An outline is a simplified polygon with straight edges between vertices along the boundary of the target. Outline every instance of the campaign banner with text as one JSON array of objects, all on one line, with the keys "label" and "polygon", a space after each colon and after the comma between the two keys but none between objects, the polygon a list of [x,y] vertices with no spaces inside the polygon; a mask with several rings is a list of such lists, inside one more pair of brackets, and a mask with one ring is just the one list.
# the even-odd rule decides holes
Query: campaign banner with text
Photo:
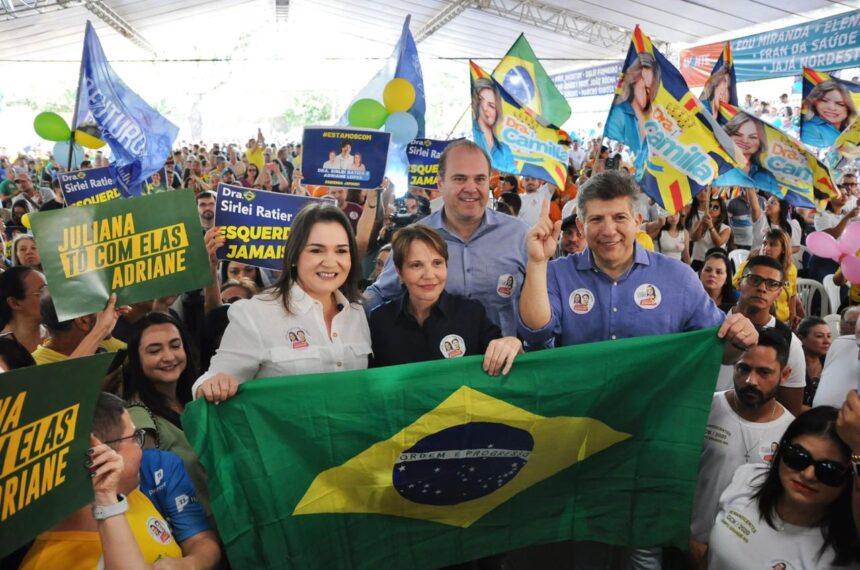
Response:
[{"label": "campaign banner with text", "polygon": [[294,218],[303,207],[310,203],[317,203],[327,201],[315,198],[249,189],[239,186],[219,184],[217,191],[215,221],[226,241],[224,246],[218,249],[216,253],[218,259],[238,262],[268,269],[279,270],[283,268],[284,247]]},{"label": "campaign banner with text", "polygon": [[[783,28],[733,39],[731,43],[737,80],[742,82],[783,76],[800,75],[805,67],[826,70],[833,70],[860,66],[860,9]],[[680,50],[680,70],[688,84],[693,87],[702,86],[708,78],[714,65],[722,50],[722,43],[713,43]]]},{"label": "campaign banner with text", "polygon": [[618,77],[622,69],[623,61],[575,70],[550,76],[565,98],[572,99],[582,97],[613,94]]},{"label": "campaign banner with text", "polygon": [[721,174],[734,168],[742,158],[731,139],[727,137],[714,118],[692,94],[678,71],[653,45],[649,37],[636,26],[622,72],[617,85],[615,98],[606,121],[604,136],[626,144],[636,157],[636,177],[643,191],[672,215],[692,201],[694,196]]},{"label": "campaign banner with text", "polygon": [[42,212],[31,215],[32,228],[41,256],[44,271],[60,322],[103,309],[112,292],[117,294],[119,305],[185,292],[211,284],[211,277],[194,195],[191,190],[180,190],[79,207]]},{"label": "campaign banner with text", "polygon": [[0,559],[92,501],[92,480],[84,465],[92,426],[95,406],[106,371],[115,355],[106,353],[44,365],[28,367],[5,372],[0,383]]},{"label": "campaign banner with text", "polygon": [[310,185],[367,189],[373,189],[379,187],[383,181],[391,134],[375,130],[329,127],[305,127],[303,137],[303,147],[302,164],[303,184]]},{"label": "campaign banner with text", "polygon": [[436,189],[439,161],[444,150],[451,141],[447,141],[428,139],[415,139],[408,145],[406,150],[409,163],[409,186],[428,189]]},{"label": "campaign banner with text", "polygon": [[571,140],[566,132],[553,126],[530,109],[521,105],[489,74],[474,62],[470,60],[470,70],[472,101],[472,124],[473,140],[489,154],[493,168],[508,174],[517,174],[541,179],[560,188],[565,186]]},{"label": "campaign banner with text", "polygon": [[65,172],[57,172],[60,185],[66,204],[70,206],[77,205],[83,205],[99,203],[124,197],[116,182],[115,172],[111,166]]},{"label": "campaign banner with text", "polygon": [[746,159],[746,168],[736,168],[720,176],[714,182],[714,186],[739,186],[745,188],[753,187],[771,193],[797,207],[816,208],[817,201],[835,195],[835,188],[826,167],[812,154],[790,136],[762,120],[735,107],[722,102],[720,112],[726,133],[734,140]]}]

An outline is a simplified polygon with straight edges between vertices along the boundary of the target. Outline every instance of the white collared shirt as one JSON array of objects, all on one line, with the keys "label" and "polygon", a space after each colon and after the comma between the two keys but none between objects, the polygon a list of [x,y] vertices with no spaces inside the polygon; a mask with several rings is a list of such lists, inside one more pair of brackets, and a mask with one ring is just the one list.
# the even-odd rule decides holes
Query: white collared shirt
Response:
[{"label": "white collared shirt", "polygon": [[371,350],[370,333],[364,310],[357,304],[350,304],[338,290],[335,294],[337,301],[343,308],[333,319],[330,338],[324,319],[322,304],[305,293],[297,284],[290,291],[290,314],[285,310],[280,297],[275,297],[269,292],[262,293],[249,300],[238,301],[231,306],[228,313],[229,323],[217,352],[212,359],[210,367],[193,385],[191,394],[196,394],[197,388],[207,379],[217,373],[228,373],[241,382],[260,378],[362,369],[367,368]]}]

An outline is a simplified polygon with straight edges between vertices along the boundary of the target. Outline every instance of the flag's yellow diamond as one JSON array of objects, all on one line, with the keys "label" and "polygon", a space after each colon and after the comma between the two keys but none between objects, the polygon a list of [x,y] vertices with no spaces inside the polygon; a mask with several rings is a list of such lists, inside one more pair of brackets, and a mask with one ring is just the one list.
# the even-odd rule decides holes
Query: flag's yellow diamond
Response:
[{"label": "flag's yellow diamond", "polygon": [[438,406],[387,440],[377,443],[339,466],[326,470],[317,476],[294,511],[294,515],[333,513],[374,513],[428,520],[454,526],[467,527],[518,493],[584,459],[630,437],[595,419],[575,417],[545,417],[534,414],[463,385]]}]

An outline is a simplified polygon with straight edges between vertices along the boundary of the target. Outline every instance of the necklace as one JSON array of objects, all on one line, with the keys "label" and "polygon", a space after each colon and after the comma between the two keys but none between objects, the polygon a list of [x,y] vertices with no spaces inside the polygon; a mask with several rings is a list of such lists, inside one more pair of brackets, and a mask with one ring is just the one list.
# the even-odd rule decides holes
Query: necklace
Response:
[{"label": "necklace", "polygon": [[[750,455],[751,451],[761,443],[761,437],[749,446],[744,428],[744,427],[739,418],[743,418],[742,417],[737,409],[737,400],[734,404],[729,397],[728,402],[732,410],[736,415],[736,420],[740,433],[742,441],[742,445],[745,449],[744,454],[744,462],[749,464]],[[774,419],[777,406],[776,402],[772,402],[772,411],[769,419],[765,423],[772,421]],[[734,391],[732,393],[735,399],[737,399],[737,395]]]}]

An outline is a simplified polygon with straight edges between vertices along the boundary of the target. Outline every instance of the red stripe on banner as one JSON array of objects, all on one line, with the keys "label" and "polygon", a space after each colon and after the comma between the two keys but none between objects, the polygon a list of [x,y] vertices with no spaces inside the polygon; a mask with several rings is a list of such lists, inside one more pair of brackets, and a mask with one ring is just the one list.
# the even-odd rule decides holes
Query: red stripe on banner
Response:
[{"label": "red stripe on banner", "polygon": [[672,211],[679,212],[684,205],[681,193],[681,188],[679,183],[676,179],[669,187],[674,208],[674,210]]},{"label": "red stripe on banner", "polygon": [[810,68],[804,68],[804,74],[813,84],[817,85],[825,80],[821,73],[817,71]]},{"label": "red stripe on banner", "polygon": [[642,53],[645,49],[645,42],[641,31],[638,25],[637,25],[633,33],[633,39],[637,53]]},{"label": "red stripe on banner", "polygon": [[695,100],[691,97],[690,97],[684,105],[685,106],[683,107],[689,111],[691,111],[698,106]]},{"label": "red stripe on banner", "polygon": [[724,48],[724,67],[731,67],[733,64],[731,48],[731,44],[727,41]]}]

